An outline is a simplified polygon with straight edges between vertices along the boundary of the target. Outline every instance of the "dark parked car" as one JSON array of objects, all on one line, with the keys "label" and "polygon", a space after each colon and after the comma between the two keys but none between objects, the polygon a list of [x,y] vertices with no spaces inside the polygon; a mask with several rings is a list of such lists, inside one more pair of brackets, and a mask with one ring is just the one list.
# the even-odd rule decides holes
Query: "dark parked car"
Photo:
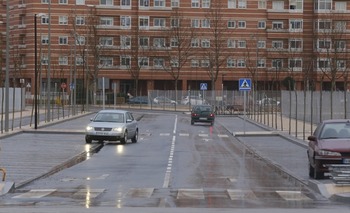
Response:
[{"label": "dark parked car", "polygon": [[214,124],[215,118],[214,110],[212,106],[208,105],[197,105],[193,107],[191,113],[191,125],[193,125],[197,122],[201,122],[210,123],[211,127]]},{"label": "dark parked car", "polygon": [[318,125],[312,136],[308,136],[309,143],[308,147],[309,169],[309,176],[316,179],[320,179],[324,177],[324,173],[329,171],[327,165],[332,164],[350,164],[350,120],[344,119],[334,119],[332,120],[325,120]]},{"label": "dark parked car", "polygon": [[150,103],[148,101],[148,96],[138,96],[130,98],[129,98],[127,102],[129,104],[146,104]]}]

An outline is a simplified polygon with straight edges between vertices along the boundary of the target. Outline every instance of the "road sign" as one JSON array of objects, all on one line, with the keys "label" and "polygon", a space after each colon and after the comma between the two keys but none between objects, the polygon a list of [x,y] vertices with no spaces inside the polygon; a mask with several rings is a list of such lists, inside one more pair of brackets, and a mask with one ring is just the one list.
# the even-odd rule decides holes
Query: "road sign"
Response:
[{"label": "road sign", "polygon": [[242,91],[250,91],[251,89],[251,79],[247,78],[243,78],[239,79],[239,90]]},{"label": "road sign", "polygon": [[200,90],[207,90],[207,83],[200,83]]}]

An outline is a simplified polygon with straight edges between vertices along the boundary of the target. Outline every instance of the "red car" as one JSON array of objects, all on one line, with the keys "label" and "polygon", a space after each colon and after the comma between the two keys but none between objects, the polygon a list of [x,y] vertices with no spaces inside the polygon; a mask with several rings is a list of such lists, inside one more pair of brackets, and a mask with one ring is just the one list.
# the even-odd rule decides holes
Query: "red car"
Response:
[{"label": "red car", "polygon": [[333,120],[325,120],[318,125],[312,136],[308,136],[309,143],[308,147],[309,171],[309,176],[313,178],[318,179],[324,178],[324,173],[329,171],[327,165],[332,164],[350,164],[350,120],[344,119],[335,119]]}]

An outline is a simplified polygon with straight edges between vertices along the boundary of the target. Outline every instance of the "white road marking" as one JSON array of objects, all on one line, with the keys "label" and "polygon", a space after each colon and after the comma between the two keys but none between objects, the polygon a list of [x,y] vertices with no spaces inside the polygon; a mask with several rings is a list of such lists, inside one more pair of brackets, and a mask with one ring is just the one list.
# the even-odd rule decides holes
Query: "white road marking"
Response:
[{"label": "white road marking", "polygon": [[179,133],[179,136],[184,136],[188,137],[189,135],[189,133]]},{"label": "white road marking", "polygon": [[170,136],[170,133],[160,133],[160,136]]},{"label": "white road marking", "polygon": [[229,196],[231,200],[243,200],[247,198],[251,199],[255,199],[256,197],[256,195],[250,190],[240,190],[228,189],[227,191]]},{"label": "white road marking", "polygon": [[177,195],[177,199],[203,199],[204,201],[205,197],[204,194],[203,189],[179,189]]},{"label": "white road marking", "polygon": [[284,200],[291,201],[303,201],[312,200],[300,191],[276,191]]},{"label": "white road marking", "polygon": [[229,136],[225,134],[218,134],[218,137],[223,138],[228,138]]},{"label": "white road marking", "polygon": [[208,134],[198,134],[199,137],[208,137]]},{"label": "white road marking", "polygon": [[154,188],[131,188],[128,192],[126,196],[136,198],[134,197],[141,198],[150,198],[152,195],[154,191]]},{"label": "white road marking", "polygon": [[34,199],[41,198],[50,194],[56,191],[56,189],[35,189],[33,190],[29,190],[31,191],[12,197],[13,198],[32,198]]},{"label": "white road marking", "polygon": [[72,195],[75,197],[81,197],[91,199],[95,198],[105,191],[105,189],[81,189],[79,190],[75,193]]}]

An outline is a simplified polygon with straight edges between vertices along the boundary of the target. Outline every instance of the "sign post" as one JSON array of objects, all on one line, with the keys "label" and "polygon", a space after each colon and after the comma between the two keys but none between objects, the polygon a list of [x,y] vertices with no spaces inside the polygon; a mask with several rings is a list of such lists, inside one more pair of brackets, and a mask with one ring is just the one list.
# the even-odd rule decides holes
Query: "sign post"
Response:
[{"label": "sign post", "polygon": [[239,90],[244,92],[244,117],[243,115],[244,119],[244,135],[246,132],[246,126],[245,128],[246,124],[246,101],[247,91],[250,91],[251,89],[251,79],[247,78],[243,78],[239,79]]},{"label": "sign post", "polygon": [[202,105],[204,101],[204,91],[207,90],[207,83],[200,83],[200,90],[202,90]]}]

